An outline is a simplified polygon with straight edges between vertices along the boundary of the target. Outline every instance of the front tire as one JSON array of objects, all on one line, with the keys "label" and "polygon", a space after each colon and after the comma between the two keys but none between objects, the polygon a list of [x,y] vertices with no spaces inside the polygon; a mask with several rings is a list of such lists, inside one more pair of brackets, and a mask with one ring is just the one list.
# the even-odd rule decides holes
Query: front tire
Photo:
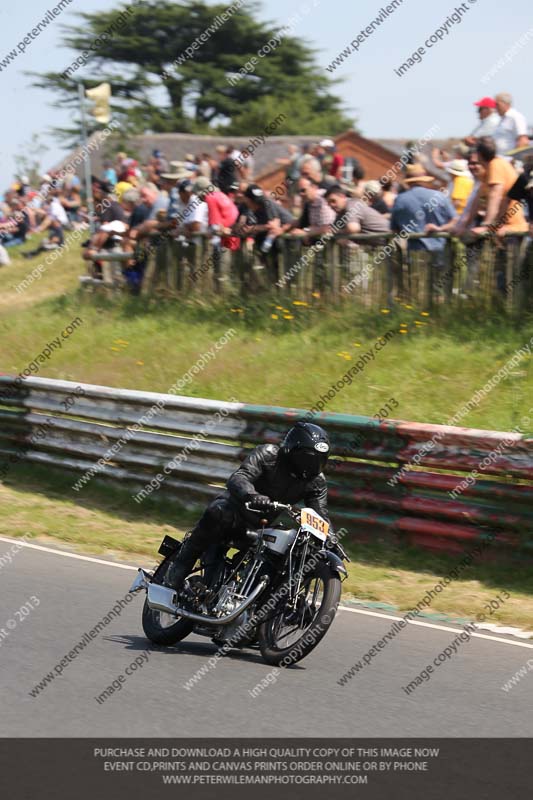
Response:
[{"label": "front tire", "polygon": [[[261,654],[268,664],[276,666],[289,666],[305,658],[318,644],[328,631],[334,619],[341,595],[341,579],[333,573],[326,563],[319,563],[313,574],[306,582],[303,593],[299,594],[301,611],[292,613],[293,617],[301,615],[301,625],[294,628],[297,633],[301,630],[301,634],[294,640],[284,644],[284,625],[287,608],[285,604],[275,616],[262,623],[259,629],[258,638]],[[308,624],[304,626],[307,614]],[[315,588],[320,583],[322,589]],[[291,620],[290,624],[298,620]]]},{"label": "front tire", "polygon": [[[156,645],[170,646],[182,640],[192,632],[194,625],[192,621],[181,618],[175,618],[171,615],[149,607],[146,597],[142,613],[142,627],[147,638]],[[159,584],[163,584],[169,568],[174,557],[168,556],[159,566],[154,574],[152,582]]]}]

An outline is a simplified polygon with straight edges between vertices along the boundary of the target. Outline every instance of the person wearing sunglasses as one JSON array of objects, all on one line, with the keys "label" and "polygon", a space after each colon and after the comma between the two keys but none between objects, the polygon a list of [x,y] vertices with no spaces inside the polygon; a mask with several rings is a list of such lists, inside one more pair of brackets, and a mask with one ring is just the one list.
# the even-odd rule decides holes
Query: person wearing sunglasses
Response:
[{"label": "person wearing sunglasses", "polygon": [[329,206],[318,183],[312,179],[303,177],[298,180],[298,190],[302,203],[302,212],[300,218],[293,224],[291,229],[293,233],[306,236],[310,239],[320,237],[328,232],[335,219],[335,213]]}]

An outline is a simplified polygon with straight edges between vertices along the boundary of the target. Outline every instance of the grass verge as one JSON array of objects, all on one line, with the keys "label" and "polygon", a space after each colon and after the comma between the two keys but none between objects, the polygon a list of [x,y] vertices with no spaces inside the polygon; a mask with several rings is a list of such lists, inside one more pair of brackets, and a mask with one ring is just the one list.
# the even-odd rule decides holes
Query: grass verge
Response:
[{"label": "grass verge", "polygon": [[[491,319],[473,311],[466,318],[451,311],[442,317],[424,316],[422,311],[404,307],[382,313],[354,307],[326,308],[318,298],[315,305],[283,305],[290,313],[280,317],[275,300],[260,305],[234,306],[229,300],[196,298],[171,302],[124,300],[113,302],[72,292],[23,308],[4,308],[0,320],[0,371],[16,374],[25,369],[76,316],[84,321],[38,370],[38,376],[167,393],[230,328],[236,332],[182,391],[192,396],[227,400],[232,397],[247,403],[310,408],[368,352],[374,350],[373,356],[327,404],[324,410],[372,416],[388,403],[394,407],[394,418],[444,424],[530,339],[533,325],[525,319],[519,326],[507,318]],[[512,430],[528,408],[533,391],[532,357],[525,355],[518,366],[461,420],[464,426],[500,430]],[[379,352],[375,349],[376,339],[391,330],[395,335]]]}]

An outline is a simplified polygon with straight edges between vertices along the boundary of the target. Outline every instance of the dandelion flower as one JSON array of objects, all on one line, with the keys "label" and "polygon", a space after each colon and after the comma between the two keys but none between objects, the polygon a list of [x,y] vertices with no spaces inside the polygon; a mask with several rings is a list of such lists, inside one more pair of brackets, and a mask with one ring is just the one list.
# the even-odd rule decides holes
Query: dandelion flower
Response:
[{"label": "dandelion flower", "polygon": [[287,320],[291,320],[295,318],[294,315],[289,314],[285,314],[283,318]]},{"label": "dandelion flower", "polygon": [[421,312],[421,316],[429,316],[429,312]]},{"label": "dandelion flower", "polygon": [[279,318],[277,314],[271,314],[271,318],[273,319],[277,319]]},{"label": "dandelion flower", "polygon": [[390,309],[381,309],[381,313],[385,314],[389,314],[390,313]]}]

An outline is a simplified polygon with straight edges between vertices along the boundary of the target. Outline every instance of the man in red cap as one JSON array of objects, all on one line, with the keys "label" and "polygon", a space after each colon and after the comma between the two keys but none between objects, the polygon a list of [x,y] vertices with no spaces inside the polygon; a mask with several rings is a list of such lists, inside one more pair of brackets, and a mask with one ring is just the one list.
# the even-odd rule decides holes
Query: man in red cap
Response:
[{"label": "man in red cap", "polygon": [[499,117],[496,111],[496,101],[489,97],[485,97],[473,104],[478,108],[479,120],[481,121],[468,137],[465,138],[465,143],[471,146],[475,146],[477,140],[483,137],[493,135],[499,123]]}]

